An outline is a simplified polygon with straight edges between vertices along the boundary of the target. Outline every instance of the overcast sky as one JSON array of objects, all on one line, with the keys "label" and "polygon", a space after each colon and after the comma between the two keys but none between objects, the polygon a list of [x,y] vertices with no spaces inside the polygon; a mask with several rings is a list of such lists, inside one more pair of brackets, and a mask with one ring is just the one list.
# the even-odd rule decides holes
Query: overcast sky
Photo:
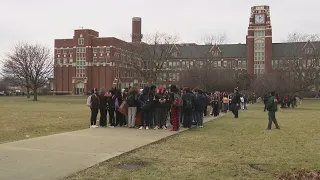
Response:
[{"label": "overcast sky", "polygon": [[53,47],[54,38],[71,38],[73,35],[73,30],[82,27],[99,31],[101,36],[108,37],[115,37],[126,40],[130,40],[131,26],[131,20],[133,16],[138,16],[142,18],[142,31],[144,34],[151,33],[158,31],[173,34],[178,34],[182,42],[199,42],[204,35],[211,34],[215,34],[224,32],[228,34],[229,43],[245,43],[246,34],[249,21],[250,7],[256,5],[269,5],[271,12],[271,21],[273,28],[273,42],[278,42],[284,40],[289,32],[319,33],[320,29],[320,14],[319,10],[320,4],[320,0],[305,0],[301,1],[295,0],[191,0],[99,0],[0,0],[0,55],[9,50],[13,45],[19,41],[35,42],[44,44]]}]

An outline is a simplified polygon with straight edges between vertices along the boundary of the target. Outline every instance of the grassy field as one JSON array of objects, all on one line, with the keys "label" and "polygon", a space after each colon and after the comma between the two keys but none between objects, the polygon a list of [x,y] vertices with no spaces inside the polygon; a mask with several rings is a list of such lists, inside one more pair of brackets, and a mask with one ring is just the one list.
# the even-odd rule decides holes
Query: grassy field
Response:
[{"label": "grassy field", "polygon": [[[163,179],[167,180],[176,179],[201,180],[226,179],[275,179],[281,174],[295,168],[299,169],[303,168],[311,170],[320,170],[320,117],[320,101],[305,101],[298,108],[280,110],[277,114],[277,118],[282,130],[276,130],[266,131],[267,123],[267,113],[263,112],[262,104],[252,105],[248,111],[240,112],[240,118],[237,120],[233,119],[231,114],[205,124],[205,128],[201,129],[193,129],[169,138],[158,143],[147,146],[127,154],[99,164],[65,178],[64,180],[86,179],[105,180],[124,180],[128,179],[141,180],[154,180]],[[116,167],[121,164],[137,164],[145,167],[133,170],[124,170]]]},{"label": "grassy field", "polygon": [[29,100],[25,97],[0,97],[0,143],[46,135],[88,128],[89,124],[89,118],[90,114],[84,97],[43,97],[39,96],[39,101],[34,102],[31,97]]}]

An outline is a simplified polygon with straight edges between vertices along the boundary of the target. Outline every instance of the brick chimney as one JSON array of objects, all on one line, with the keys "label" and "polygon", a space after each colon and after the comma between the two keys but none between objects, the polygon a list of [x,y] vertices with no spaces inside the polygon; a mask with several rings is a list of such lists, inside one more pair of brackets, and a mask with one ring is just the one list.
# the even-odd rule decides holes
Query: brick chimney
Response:
[{"label": "brick chimney", "polygon": [[141,43],[142,38],[141,29],[141,18],[139,17],[133,17],[132,20],[132,43]]}]

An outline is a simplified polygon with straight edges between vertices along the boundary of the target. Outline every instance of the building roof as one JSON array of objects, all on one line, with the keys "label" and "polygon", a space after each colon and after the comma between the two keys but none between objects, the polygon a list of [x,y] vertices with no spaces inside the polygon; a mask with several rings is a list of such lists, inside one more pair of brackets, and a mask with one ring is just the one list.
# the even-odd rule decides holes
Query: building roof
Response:
[{"label": "building roof", "polygon": [[[178,45],[176,46],[180,52],[180,56],[177,58],[206,58],[208,54],[213,46],[217,46],[217,48],[219,48],[221,52],[221,58],[246,58],[247,56],[247,44],[223,44],[221,45]],[[312,46],[316,49],[320,49],[320,41],[315,41],[317,42],[303,42],[281,43],[273,43],[272,46],[272,56],[275,57],[299,56],[298,52],[302,52],[303,48],[308,46]]]},{"label": "building roof", "polygon": [[275,57],[283,57],[294,56],[298,56],[298,53],[302,51],[305,46],[309,45],[311,46],[313,45],[315,49],[320,49],[320,41],[312,42],[308,41],[310,42],[298,42],[280,43],[273,43],[272,46],[272,56]]}]

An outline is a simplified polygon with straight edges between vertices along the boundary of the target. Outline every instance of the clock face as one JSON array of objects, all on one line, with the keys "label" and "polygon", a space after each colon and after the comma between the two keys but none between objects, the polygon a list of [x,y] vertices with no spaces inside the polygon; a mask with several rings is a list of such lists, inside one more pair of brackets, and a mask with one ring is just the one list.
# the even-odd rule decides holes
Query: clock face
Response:
[{"label": "clock face", "polygon": [[264,23],[265,21],[265,16],[262,14],[257,14],[259,15],[255,15],[255,23]]}]

